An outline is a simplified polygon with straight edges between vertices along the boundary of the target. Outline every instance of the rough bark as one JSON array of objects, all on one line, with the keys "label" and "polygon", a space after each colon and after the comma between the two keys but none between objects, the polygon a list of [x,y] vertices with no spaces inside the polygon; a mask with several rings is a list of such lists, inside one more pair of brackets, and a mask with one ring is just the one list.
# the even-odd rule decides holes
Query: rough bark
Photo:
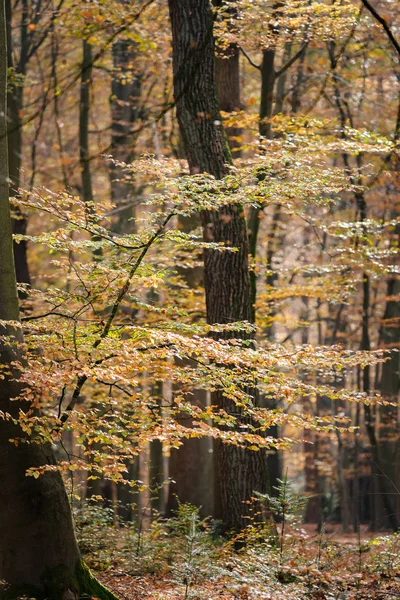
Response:
[{"label": "rough bark", "polygon": [[[174,92],[180,128],[191,173],[207,172],[221,179],[228,171],[227,165],[231,164],[231,157],[221,124],[216,92],[212,14],[207,0],[168,0],[172,27],[173,49]],[[206,295],[207,319],[209,323],[229,323],[251,319],[251,305],[248,269],[248,251],[247,228],[242,205],[230,204],[217,211],[204,211],[201,215],[204,238],[238,248],[237,252],[206,251],[204,257],[204,276]],[[252,497],[255,491],[266,492],[268,477],[265,453],[248,451],[218,442],[215,449],[216,480],[219,484],[220,492],[215,515],[223,519],[228,529],[240,530],[248,525],[248,505],[244,503]],[[240,412],[220,392],[216,392],[212,401],[229,412]],[[246,417],[239,414],[239,419],[244,422]]]},{"label": "rough bark", "polygon": [[[389,475],[385,473],[384,464],[382,460],[382,452],[376,434],[376,424],[370,405],[364,405],[365,424],[370,444],[373,464],[372,468],[382,500],[383,506],[389,523],[394,532],[400,529],[400,521],[399,516],[396,512],[393,491],[393,485],[389,479]],[[360,347],[361,350],[369,351],[371,349],[369,329],[370,293],[370,279],[368,275],[363,273],[363,295],[362,318],[362,337]],[[367,208],[364,194],[361,192],[356,194],[357,205],[359,210],[361,223],[367,219]],[[367,395],[371,392],[370,383],[370,366],[368,365],[364,368],[362,378],[363,386],[363,390]]]},{"label": "rough bark", "polygon": [[[24,391],[18,379],[19,373],[13,361],[23,362],[19,344],[24,341],[21,328],[2,323],[0,331],[0,364],[6,367],[0,382],[0,507],[0,578],[12,587],[0,588],[0,597],[17,598],[25,591],[32,597],[58,599],[77,598],[79,593],[89,591],[79,573],[80,558],[73,527],[71,512],[60,472],[49,472],[37,479],[25,475],[28,468],[55,464],[55,458],[50,444],[26,443],[12,444],[9,439],[24,438],[24,433],[6,414],[16,419],[20,408],[27,409],[25,401],[12,401]],[[13,255],[12,230],[9,204],[6,111],[6,83],[7,75],[5,2],[0,2],[0,320],[19,322],[19,311]],[[112,598],[111,594],[98,584],[99,592],[104,591],[99,597]]]},{"label": "rough bark", "polygon": [[[73,571],[79,558],[67,496],[59,473],[49,473],[38,479],[25,476],[26,470],[31,467],[55,463],[50,445],[37,444],[21,444],[14,446],[8,439],[20,437],[22,432],[11,420],[2,418],[0,422],[0,476],[2,483],[0,490],[1,519],[0,554],[0,577],[11,584],[27,584],[38,585],[45,570],[62,564]],[[0,319],[19,321],[19,312],[13,258],[11,221],[9,207],[6,132],[6,124],[3,116],[0,121]],[[22,391],[20,385],[15,379],[19,374],[12,369],[13,373],[0,380],[0,404],[2,413],[17,416],[20,403],[10,401]],[[10,365],[11,361],[20,358],[17,344],[23,340],[21,330],[3,325],[1,334],[10,336],[9,342],[1,341],[0,352],[1,364]],[[1,7],[0,46],[1,83],[0,114],[4,115],[6,107],[6,51],[4,5],[4,0]]]},{"label": "rough bark", "polygon": [[[380,391],[383,397],[393,404],[380,407],[381,419],[381,425],[379,433],[379,443],[381,451],[381,465],[385,475],[391,483],[391,493],[390,497],[391,503],[395,508],[396,513],[399,514],[400,508],[399,490],[400,482],[400,469],[399,465],[400,457],[399,425],[397,416],[400,387],[400,352],[392,352],[386,362],[382,364],[380,384]],[[382,323],[381,334],[383,345],[387,350],[399,349],[400,343],[400,280],[392,276],[387,283],[387,301]]]}]

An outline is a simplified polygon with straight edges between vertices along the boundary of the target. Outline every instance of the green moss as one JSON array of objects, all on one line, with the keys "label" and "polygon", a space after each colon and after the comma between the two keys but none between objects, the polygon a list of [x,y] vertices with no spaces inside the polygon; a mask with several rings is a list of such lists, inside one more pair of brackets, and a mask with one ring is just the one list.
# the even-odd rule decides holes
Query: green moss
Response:
[{"label": "green moss", "polygon": [[81,559],[77,564],[74,574],[67,567],[60,565],[51,569],[47,569],[42,578],[42,589],[36,587],[23,585],[4,588],[0,588],[0,600],[61,600],[65,592],[69,590],[81,600],[86,600],[93,597],[100,600],[120,600],[113,593],[104,586],[94,577],[89,569]]},{"label": "green moss", "polygon": [[76,566],[75,575],[78,582],[80,595],[80,599],[90,598],[93,596],[102,600],[120,600],[113,593],[104,586],[94,577],[89,569],[81,559]]}]

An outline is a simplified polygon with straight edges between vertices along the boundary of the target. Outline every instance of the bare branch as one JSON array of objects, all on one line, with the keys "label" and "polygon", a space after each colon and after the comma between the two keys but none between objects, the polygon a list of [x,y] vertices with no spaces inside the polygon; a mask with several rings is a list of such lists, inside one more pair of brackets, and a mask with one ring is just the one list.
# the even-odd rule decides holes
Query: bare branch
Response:
[{"label": "bare branch", "polygon": [[[165,229],[168,223],[174,215],[174,213],[170,213],[149,240],[132,267],[125,282],[120,291],[113,305],[109,316],[100,335],[93,344],[93,349],[96,349],[108,335],[113,322],[122,301],[129,289],[133,277],[146,255],[148,251],[154,242],[162,233]],[[79,398],[82,389],[88,378],[88,375],[80,375],[78,379],[70,401],[64,412],[60,420],[62,425],[67,421]]]},{"label": "bare branch", "polygon": [[387,22],[384,17],[382,17],[370,3],[368,0],[361,0],[363,4],[376,20],[381,24],[393,46],[397,52],[400,58],[400,43],[396,39],[393,34]]},{"label": "bare branch", "polygon": [[277,78],[281,76],[287,70],[303,55],[308,45],[307,41],[302,47],[294,56],[290,58],[286,64],[282,66],[279,70],[275,72],[275,78]]},{"label": "bare branch", "polygon": [[238,46],[240,51],[241,51],[247,60],[248,60],[249,64],[258,70],[261,70],[261,65],[259,65],[255,64],[245,50],[240,46]]}]

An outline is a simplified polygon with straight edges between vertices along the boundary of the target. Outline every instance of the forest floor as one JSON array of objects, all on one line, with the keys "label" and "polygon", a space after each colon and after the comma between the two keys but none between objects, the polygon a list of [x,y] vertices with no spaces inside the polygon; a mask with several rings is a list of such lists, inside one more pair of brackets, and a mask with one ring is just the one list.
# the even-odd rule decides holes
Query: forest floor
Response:
[{"label": "forest floor", "polygon": [[359,534],[343,534],[339,525],[327,525],[323,533],[317,533],[315,525],[288,527],[277,543],[271,545],[265,533],[251,527],[246,535],[246,545],[238,551],[234,550],[233,543],[214,536],[211,526],[185,514],[177,519],[155,521],[148,531],[140,533],[132,526],[115,527],[110,524],[92,521],[79,530],[84,557],[98,578],[123,600],[308,600],[400,600],[400,535],[385,532],[373,533],[363,526]]}]

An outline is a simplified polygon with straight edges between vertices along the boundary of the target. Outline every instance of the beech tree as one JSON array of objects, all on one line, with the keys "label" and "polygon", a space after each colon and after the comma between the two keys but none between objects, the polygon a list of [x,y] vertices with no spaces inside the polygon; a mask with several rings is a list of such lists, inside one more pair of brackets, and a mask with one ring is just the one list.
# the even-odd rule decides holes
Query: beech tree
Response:
[{"label": "beech tree", "polygon": [[[209,173],[219,180],[227,175],[232,161],[228,144],[223,131],[217,98],[213,32],[213,20],[211,8],[207,0],[169,0],[169,6],[172,30],[174,89],[179,125],[191,174]],[[230,324],[239,321],[251,321],[251,298],[248,265],[248,240],[247,227],[242,204],[226,205],[217,211],[201,211],[204,240],[222,243],[238,251],[221,253],[214,250],[206,250],[204,254],[204,278],[208,323]],[[256,492],[264,493],[268,488],[268,473],[265,453],[252,451],[227,445],[217,441],[215,449],[215,486],[216,492],[215,515],[223,519],[228,529],[242,530],[248,523],[248,502]],[[228,412],[234,411],[237,415],[238,408],[220,392],[215,391],[213,401]],[[255,391],[253,398],[257,405],[257,395]],[[246,424],[248,417],[244,417],[242,425]]]},{"label": "beech tree", "polygon": [[[368,590],[381,595],[396,588],[398,537],[388,535],[373,542],[370,553],[359,555],[364,526],[398,529],[398,474],[395,462],[398,446],[399,335],[398,198],[399,85],[396,19],[400,11],[388,0],[378,7],[364,0],[266,2],[262,0],[170,1],[173,43],[167,3],[151,0],[66,3],[54,10],[48,0],[7,4],[15,57],[33,43],[35,55],[22,73],[9,68],[8,93],[21,96],[8,110],[8,140],[12,147],[18,130],[23,172],[18,186],[9,166],[13,210],[30,219],[13,239],[27,248],[32,280],[19,318],[12,264],[8,213],[2,221],[0,311],[0,411],[2,500],[0,578],[26,589],[2,589],[2,595],[45,598],[110,597],[92,580],[79,556],[67,500],[76,519],[77,543],[86,563],[125,597],[148,583],[154,597],[164,597],[162,578],[175,574],[170,589],[199,587],[199,595],[215,595],[220,582],[226,596],[238,595],[237,575],[261,594],[302,595],[305,585],[321,594],[335,554],[335,571],[347,573],[331,593],[348,597],[357,593],[347,574],[371,571]],[[309,534],[326,521],[353,535],[354,547],[345,557],[320,535],[314,544]],[[303,490],[308,497],[307,524],[300,541],[290,504]],[[278,553],[271,543],[267,505],[283,519]],[[232,554],[233,541],[218,535],[219,522],[209,519],[199,527],[201,516],[215,515],[245,548]],[[205,576],[196,573],[197,561],[208,560]],[[211,461],[215,463],[215,512],[210,501],[214,494]],[[223,569],[221,578],[211,570],[214,564]],[[304,559],[317,567],[304,572]],[[226,575],[227,556],[234,571]],[[7,186],[2,207],[8,211]],[[287,585],[287,573],[296,580]]]},{"label": "beech tree", "polygon": [[27,469],[57,464],[50,444],[38,443],[29,443],[29,432],[15,445],[9,441],[21,435],[18,419],[19,411],[27,410],[23,400],[13,401],[24,393],[18,380],[23,364],[23,337],[19,322],[20,318],[13,254],[12,231],[10,213],[6,113],[7,59],[5,5],[2,0],[0,10],[0,334],[0,361],[2,365],[2,376],[0,380],[0,476],[2,483],[0,491],[1,516],[0,557],[0,578],[12,587],[0,589],[0,597],[13,598],[25,594],[64,600],[78,597],[78,593],[92,593],[108,599],[115,597],[94,580],[80,559],[74,531],[69,503],[61,475],[56,468],[39,478],[26,476]]}]

